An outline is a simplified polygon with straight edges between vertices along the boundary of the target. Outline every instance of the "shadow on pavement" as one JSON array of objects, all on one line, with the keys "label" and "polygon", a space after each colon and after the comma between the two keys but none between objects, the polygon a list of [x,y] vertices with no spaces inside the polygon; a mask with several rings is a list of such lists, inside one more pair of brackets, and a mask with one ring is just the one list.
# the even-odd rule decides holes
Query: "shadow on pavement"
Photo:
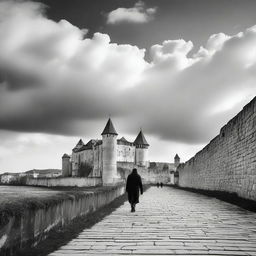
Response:
[{"label": "shadow on pavement", "polygon": [[44,240],[38,244],[35,248],[31,248],[25,249],[17,253],[16,255],[23,256],[45,256],[51,253],[56,250],[60,247],[66,244],[71,240],[77,237],[84,229],[89,228],[95,224],[100,221],[106,216],[112,213],[116,209],[122,205],[127,200],[127,196],[128,195],[124,194],[112,202],[108,205],[100,208],[96,211],[88,214],[88,215],[74,219],[72,223],[58,230],[50,231],[49,236]]}]

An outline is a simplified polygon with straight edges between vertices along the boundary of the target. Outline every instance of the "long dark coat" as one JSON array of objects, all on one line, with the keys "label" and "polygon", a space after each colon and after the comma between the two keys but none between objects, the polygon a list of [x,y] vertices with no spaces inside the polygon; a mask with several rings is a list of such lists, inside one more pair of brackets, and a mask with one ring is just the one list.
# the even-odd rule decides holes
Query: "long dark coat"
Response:
[{"label": "long dark coat", "polygon": [[140,191],[142,195],[143,193],[143,188],[141,178],[137,171],[133,171],[132,173],[128,175],[126,185],[126,191],[128,194],[128,200],[130,204],[135,204],[139,203],[139,193]]}]

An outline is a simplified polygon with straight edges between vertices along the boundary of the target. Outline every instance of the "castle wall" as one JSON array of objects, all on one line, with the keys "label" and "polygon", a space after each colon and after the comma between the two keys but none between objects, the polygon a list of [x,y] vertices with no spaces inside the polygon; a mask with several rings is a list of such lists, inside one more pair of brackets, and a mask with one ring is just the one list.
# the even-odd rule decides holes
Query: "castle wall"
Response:
[{"label": "castle wall", "polygon": [[89,176],[94,177],[100,177],[102,176],[103,166],[103,161],[102,152],[103,150],[102,145],[99,145],[95,147],[93,151],[94,155],[93,153],[93,173]]},{"label": "castle wall", "polygon": [[165,184],[170,183],[171,173],[173,170],[174,172],[173,166],[172,164],[164,163],[155,163],[149,168],[148,168],[144,166],[138,166],[133,163],[119,162],[117,164],[117,170],[119,178],[125,179],[126,180],[128,175],[130,174],[133,168],[137,168],[138,174],[141,176],[143,185],[144,184],[156,184],[157,182],[161,182]]},{"label": "castle wall", "polygon": [[85,163],[85,162],[92,166],[93,166],[94,154],[93,150],[83,150],[85,151],[78,152],[81,158],[81,163]]},{"label": "castle wall", "polygon": [[118,144],[117,147],[117,161],[122,162],[132,162],[132,164],[135,160],[135,146],[124,145]]},{"label": "castle wall", "polygon": [[72,170],[72,171],[76,170],[78,167],[77,163],[75,162],[78,162],[78,155],[76,153],[72,152],[71,158],[70,162],[71,160]]},{"label": "castle wall", "polygon": [[[80,157],[80,162],[83,163],[85,162],[93,167],[93,171],[90,175],[90,177],[98,177],[102,176],[103,168],[103,145],[101,144],[95,147],[91,150],[86,150],[79,152],[73,152],[72,157],[72,166],[73,170],[77,170],[79,167],[79,155]],[[129,162],[134,163],[135,159],[135,146],[123,145],[117,144],[116,142],[116,149],[117,161],[124,162]]]},{"label": "castle wall", "polygon": [[71,160],[72,162],[72,170],[78,170],[81,163],[86,163],[91,166],[95,165],[94,164],[94,151],[92,150],[87,149],[79,152],[74,152],[73,151]]},{"label": "castle wall", "polygon": [[[105,165],[105,169],[110,170],[110,167],[106,167],[111,161],[111,165],[115,166],[117,161],[118,162],[135,163],[135,160],[138,166],[142,166],[149,167],[148,149],[144,147],[136,147],[131,143],[127,142],[125,139],[117,141],[116,136],[113,141],[113,136],[105,134],[103,138],[102,144],[99,143],[91,149],[84,149],[83,151],[75,152],[73,150],[71,159],[72,167],[72,176],[80,176],[78,170],[81,163],[87,163],[87,169],[91,167],[92,171],[90,172],[89,177],[101,177],[104,172],[104,163]],[[116,161],[113,160],[115,157]]]},{"label": "castle wall", "polygon": [[220,134],[216,137],[204,148],[188,161],[184,164],[178,167],[179,175],[179,185],[182,187],[187,187],[199,189],[233,192],[244,198],[256,200],[256,96],[250,103],[245,106],[241,112],[232,119],[221,129]]}]

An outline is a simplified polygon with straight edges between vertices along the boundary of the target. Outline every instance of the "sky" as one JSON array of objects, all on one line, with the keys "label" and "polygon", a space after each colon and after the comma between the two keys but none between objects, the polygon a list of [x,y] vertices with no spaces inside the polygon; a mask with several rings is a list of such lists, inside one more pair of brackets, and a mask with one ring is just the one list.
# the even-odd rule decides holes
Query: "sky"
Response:
[{"label": "sky", "polygon": [[240,0],[147,0],[142,1],[122,0],[75,0],[9,1],[0,0],[0,173],[26,171],[30,169],[61,168],[61,156],[65,153],[71,154],[72,149],[81,137],[86,143],[91,138],[100,139],[102,131],[110,115],[120,139],[123,136],[133,142],[141,128],[150,145],[149,152],[150,161],[173,162],[174,155],[178,153],[184,163],[219,133],[220,128],[241,110],[256,94],[256,1]]}]

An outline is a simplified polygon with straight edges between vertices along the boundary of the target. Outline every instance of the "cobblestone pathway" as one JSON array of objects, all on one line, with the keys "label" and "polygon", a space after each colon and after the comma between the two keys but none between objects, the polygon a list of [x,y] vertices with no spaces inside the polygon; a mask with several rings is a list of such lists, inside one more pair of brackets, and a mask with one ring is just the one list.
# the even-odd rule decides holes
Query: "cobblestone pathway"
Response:
[{"label": "cobblestone pathway", "polygon": [[167,187],[162,188],[151,187],[141,198],[135,213],[130,213],[130,208],[127,202],[117,209],[110,215],[89,229],[84,230],[78,237],[56,251],[50,254],[50,256],[95,255],[256,255],[256,214],[242,209],[236,206],[209,197]]}]

